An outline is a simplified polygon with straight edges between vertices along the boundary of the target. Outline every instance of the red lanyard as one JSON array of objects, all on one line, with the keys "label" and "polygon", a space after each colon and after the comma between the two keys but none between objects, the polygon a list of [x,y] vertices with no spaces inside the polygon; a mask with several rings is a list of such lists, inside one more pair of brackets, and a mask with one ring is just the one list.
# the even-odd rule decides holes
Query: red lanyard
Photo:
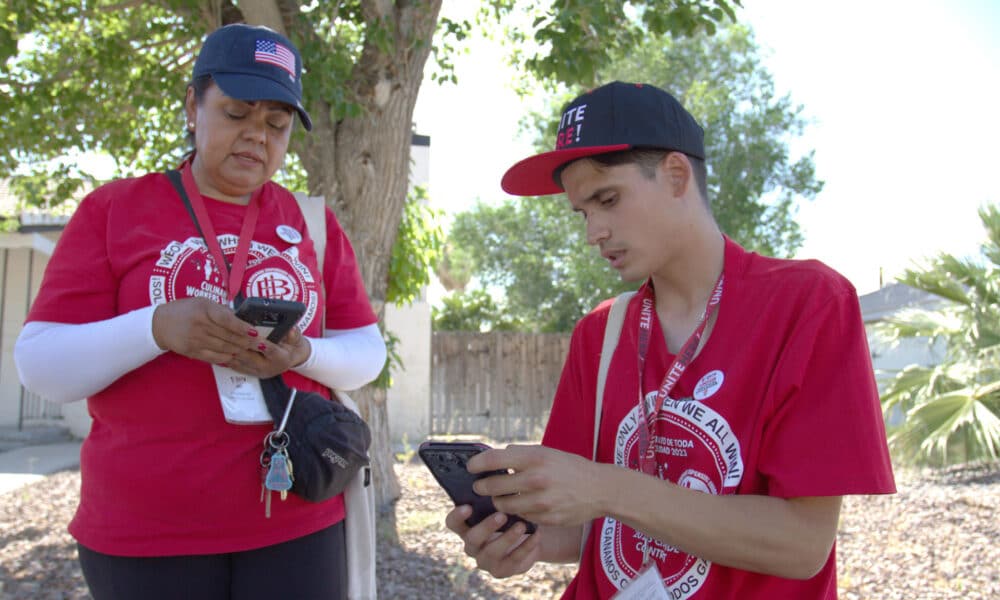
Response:
[{"label": "red lanyard", "polygon": [[187,161],[181,169],[183,186],[191,202],[194,213],[202,230],[204,239],[212,258],[220,272],[227,272],[229,276],[228,289],[228,299],[231,304],[240,290],[248,261],[249,249],[260,211],[260,195],[263,188],[256,190],[251,196],[243,221],[236,250],[231,269],[225,258],[217,238],[203,199],[192,174],[191,163]]},{"label": "red lanyard", "polygon": [[656,469],[655,450],[650,441],[651,433],[650,429],[670,392],[694,357],[708,322],[717,310],[722,296],[724,277],[721,273],[696,329],[683,345],[668,369],[654,400],[652,414],[648,414],[643,389],[644,368],[651,334],[654,299],[651,285],[647,285],[642,301],[639,325],[638,353],[639,399],[638,431],[639,437],[639,460],[641,472],[655,476]]}]

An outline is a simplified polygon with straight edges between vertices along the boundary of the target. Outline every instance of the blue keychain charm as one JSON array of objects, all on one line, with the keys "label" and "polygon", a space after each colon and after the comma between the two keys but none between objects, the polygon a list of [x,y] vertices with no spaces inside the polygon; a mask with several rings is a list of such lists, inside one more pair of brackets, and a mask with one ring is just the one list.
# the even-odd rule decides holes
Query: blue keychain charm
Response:
[{"label": "blue keychain charm", "polygon": [[268,490],[282,492],[287,492],[292,486],[293,481],[291,473],[290,462],[283,451],[273,453],[265,480],[265,486]]}]

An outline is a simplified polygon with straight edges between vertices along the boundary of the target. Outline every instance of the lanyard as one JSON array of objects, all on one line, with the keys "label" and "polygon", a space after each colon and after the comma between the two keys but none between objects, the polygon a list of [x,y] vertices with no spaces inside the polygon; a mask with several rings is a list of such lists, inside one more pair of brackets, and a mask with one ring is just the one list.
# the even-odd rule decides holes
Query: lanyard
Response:
[{"label": "lanyard", "polygon": [[[651,334],[654,298],[651,284],[647,286],[642,298],[639,326],[638,355],[639,398],[638,425],[639,449],[639,463],[641,471],[646,474],[656,476],[655,450],[650,441],[651,434],[650,429],[670,392],[694,357],[707,324],[718,308],[722,296],[724,276],[721,273],[695,330],[681,348],[668,369],[654,400],[652,415],[648,414],[643,391],[644,368]],[[650,538],[644,534],[639,533],[643,541],[643,566],[649,564]]]},{"label": "lanyard", "polygon": [[245,213],[231,270],[228,262],[226,261],[204,202],[193,176],[190,161],[181,168],[183,186],[190,200],[194,214],[203,233],[203,237],[212,258],[220,272],[226,272],[229,276],[227,291],[230,305],[238,295],[248,262],[249,249],[260,211],[260,195],[263,188],[253,191]]},{"label": "lanyard", "polygon": [[639,327],[638,352],[639,400],[638,423],[639,445],[639,462],[641,471],[649,475],[655,475],[656,469],[655,450],[650,441],[650,428],[672,389],[694,357],[708,322],[717,310],[722,296],[724,277],[721,273],[695,330],[681,348],[668,369],[654,400],[652,413],[648,415],[643,390],[644,369],[652,327],[652,315],[654,299],[651,285],[647,286],[642,299]]}]

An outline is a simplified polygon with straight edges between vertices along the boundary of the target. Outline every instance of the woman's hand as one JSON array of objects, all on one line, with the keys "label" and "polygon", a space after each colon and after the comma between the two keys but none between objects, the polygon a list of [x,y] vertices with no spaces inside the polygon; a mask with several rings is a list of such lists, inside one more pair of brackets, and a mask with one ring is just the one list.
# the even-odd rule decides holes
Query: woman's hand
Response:
[{"label": "woman's hand", "polygon": [[225,364],[244,352],[257,347],[260,342],[257,333],[252,326],[236,317],[230,308],[204,298],[184,298],[165,303],[155,309],[152,324],[154,340],[160,348],[194,359],[214,364]]},{"label": "woman's hand", "polygon": [[227,366],[239,372],[261,378],[268,378],[282,373],[305,362],[311,354],[311,347],[306,337],[302,335],[296,327],[292,327],[280,343],[275,344],[265,339],[260,339],[252,349],[242,351],[228,361]]},{"label": "woman's hand", "polygon": [[184,298],[158,306],[153,315],[153,336],[159,347],[193,359],[226,366],[239,372],[261,378],[273,377],[303,363],[310,357],[311,349],[308,341],[294,326],[280,343],[273,343],[263,338],[253,326],[238,318],[230,308],[203,298]]}]

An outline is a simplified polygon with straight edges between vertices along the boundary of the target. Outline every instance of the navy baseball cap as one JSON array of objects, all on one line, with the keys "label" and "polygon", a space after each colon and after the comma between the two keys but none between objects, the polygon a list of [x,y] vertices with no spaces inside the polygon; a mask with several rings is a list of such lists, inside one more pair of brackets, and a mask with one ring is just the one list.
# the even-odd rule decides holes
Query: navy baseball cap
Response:
[{"label": "navy baseball cap", "polygon": [[524,159],[512,166],[503,176],[501,186],[508,194],[524,196],[555,194],[565,191],[553,180],[554,171],[572,161],[600,154],[638,148],[662,149],[678,151],[701,159],[705,158],[703,129],[673,96],[655,86],[615,81],[581,95],[568,104],[562,111],[554,150]]},{"label": "navy baseball cap", "polygon": [[287,38],[266,27],[257,27],[244,24],[230,24],[215,30],[207,36],[195,63],[193,78],[209,75],[226,95],[244,101],[268,100],[282,102],[295,108],[306,130],[311,130],[312,122],[302,103],[302,90],[301,79],[302,63],[299,51]]}]

